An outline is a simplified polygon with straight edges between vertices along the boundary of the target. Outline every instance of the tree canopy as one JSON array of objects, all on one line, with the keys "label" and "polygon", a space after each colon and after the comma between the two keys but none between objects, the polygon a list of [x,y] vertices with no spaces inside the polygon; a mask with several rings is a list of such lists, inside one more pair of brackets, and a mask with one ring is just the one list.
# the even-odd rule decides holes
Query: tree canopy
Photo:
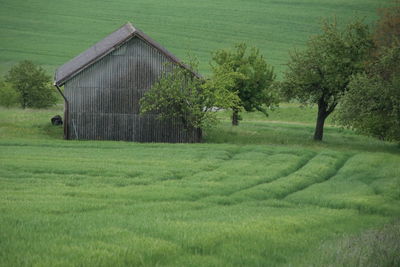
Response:
[{"label": "tree canopy", "polygon": [[360,22],[351,23],[342,29],[334,22],[325,21],[322,26],[322,33],[313,37],[309,41],[307,47],[304,51],[295,51],[291,53],[289,62],[283,80],[279,85],[284,96],[288,99],[296,99],[304,104],[318,104],[318,110],[316,126],[314,136],[314,140],[322,140],[325,120],[335,109],[343,95],[347,91],[351,76],[362,71],[364,62],[373,46],[372,38],[368,26]]},{"label": "tree canopy", "polygon": [[45,108],[54,105],[56,102],[55,91],[51,87],[51,78],[45,73],[44,69],[30,61],[25,60],[12,67],[6,75],[5,80],[17,91],[18,95],[19,102],[22,108]]},{"label": "tree canopy", "polygon": [[197,128],[202,128],[211,126],[217,122],[215,108],[229,108],[238,106],[239,100],[236,93],[229,90],[233,83],[237,75],[234,73],[229,73],[222,69],[218,69],[211,78],[207,79],[198,77],[194,74],[197,70],[197,61],[191,60],[188,65],[190,69],[174,66],[171,67],[171,71],[165,74],[144,96],[140,101],[141,109],[141,113],[152,113],[157,114],[158,118],[163,120],[168,119],[179,119],[185,128],[185,129],[190,130]]},{"label": "tree canopy", "polygon": [[269,90],[271,84],[275,78],[273,68],[268,65],[258,48],[253,47],[249,49],[245,43],[240,43],[235,45],[233,50],[225,49],[218,50],[213,53],[212,58],[214,64],[212,67],[215,76],[217,76],[219,72],[228,73],[237,73],[233,82],[229,89],[232,92],[236,92],[240,100],[239,107],[230,107],[233,111],[232,118],[232,125],[238,125],[240,108],[249,111],[253,111],[257,110],[267,114],[266,108],[269,108],[277,105],[277,98],[273,91]]},{"label": "tree canopy", "polygon": [[349,90],[344,97],[337,114],[336,119],[343,125],[354,129],[361,133],[373,136],[383,140],[395,140],[400,141],[400,69],[399,65],[400,59],[400,47],[391,47],[389,48],[383,48],[379,57],[374,61],[370,67],[369,72],[362,73],[354,76],[351,81],[349,86]]}]

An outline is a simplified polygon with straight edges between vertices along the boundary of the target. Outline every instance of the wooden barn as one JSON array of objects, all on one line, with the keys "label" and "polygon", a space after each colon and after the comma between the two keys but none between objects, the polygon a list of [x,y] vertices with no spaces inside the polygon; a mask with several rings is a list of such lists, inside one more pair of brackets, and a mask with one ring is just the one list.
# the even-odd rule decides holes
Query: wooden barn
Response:
[{"label": "wooden barn", "polygon": [[[145,115],[140,114],[139,100],[163,74],[171,69],[171,64],[181,67],[186,67],[181,61],[152,39],[129,23],[127,23],[96,44],[57,69],[55,75],[55,85],[65,99],[64,118],[64,139],[95,140],[120,140],[142,142],[197,142],[201,140],[201,130],[189,132],[184,129],[179,121],[161,121],[157,119],[155,114]],[[59,89],[64,85],[64,93]]]}]

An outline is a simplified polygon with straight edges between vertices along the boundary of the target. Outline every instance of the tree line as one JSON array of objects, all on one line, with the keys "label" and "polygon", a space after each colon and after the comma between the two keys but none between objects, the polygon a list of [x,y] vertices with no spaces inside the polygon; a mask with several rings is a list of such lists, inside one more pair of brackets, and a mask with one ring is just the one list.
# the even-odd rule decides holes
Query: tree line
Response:
[{"label": "tree line", "polygon": [[[189,68],[172,67],[172,71],[162,76],[145,95],[140,101],[142,113],[156,113],[160,119],[178,118],[187,129],[210,127],[217,123],[216,109],[226,109],[231,111],[232,125],[237,126],[241,118],[240,113],[244,111],[259,111],[268,116],[268,111],[278,106],[279,102],[295,100],[305,105],[316,105],[318,109],[317,113],[314,140],[322,141],[325,119],[335,111],[334,121],[338,124],[381,139],[400,141],[400,0],[396,0],[394,6],[381,9],[378,22],[373,29],[361,21],[355,21],[343,26],[335,20],[325,20],[322,24],[322,33],[310,38],[305,49],[291,51],[288,63],[282,79],[277,81],[273,67],[268,64],[259,49],[241,43],[237,44],[231,49],[220,49],[213,52],[210,66],[212,73],[209,77],[200,77],[197,73],[198,61],[192,58],[186,64]],[[11,68],[4,81],[0,82],[0,105],[9,106],[18,102],[22,108],[44,108],[56,104],[55,90],[51,89],[50,78],[42,68],[29,61],[24,61]]]}]

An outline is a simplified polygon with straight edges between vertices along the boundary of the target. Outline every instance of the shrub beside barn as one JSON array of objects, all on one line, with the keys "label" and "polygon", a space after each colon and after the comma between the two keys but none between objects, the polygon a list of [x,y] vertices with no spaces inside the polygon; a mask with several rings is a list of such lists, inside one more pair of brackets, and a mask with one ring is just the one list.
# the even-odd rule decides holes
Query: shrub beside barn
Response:
[{"label": "shrub beside barn", "polygon": [[190,132],[184,129],[178,120],[160,121],[155,114],[141,115],[139,103],[141,98],[164,73],[170,71],[173,65],[180,67],[186,67],[180,60],[148,36],[133,26],[127,23],[96,44],[57,69],[55,75],[55,86],[59,89],[64,86],[63,96],[65,101],[64,118],[64,133],[65,139],[93,140],[118,140],[142,142],[197,142],[201,140],[201,130]]}]

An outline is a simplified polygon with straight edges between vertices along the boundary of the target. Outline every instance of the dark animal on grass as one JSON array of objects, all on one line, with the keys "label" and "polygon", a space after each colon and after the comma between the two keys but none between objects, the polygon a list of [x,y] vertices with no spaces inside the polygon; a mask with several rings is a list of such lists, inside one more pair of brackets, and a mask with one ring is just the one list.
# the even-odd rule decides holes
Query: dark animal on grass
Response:
[{"label": "dark animal on grass", "polygon": [[52,116],[51,121],[52,125],[63,125],[62,117],[59,115],[57,115],[53,117]]}]

